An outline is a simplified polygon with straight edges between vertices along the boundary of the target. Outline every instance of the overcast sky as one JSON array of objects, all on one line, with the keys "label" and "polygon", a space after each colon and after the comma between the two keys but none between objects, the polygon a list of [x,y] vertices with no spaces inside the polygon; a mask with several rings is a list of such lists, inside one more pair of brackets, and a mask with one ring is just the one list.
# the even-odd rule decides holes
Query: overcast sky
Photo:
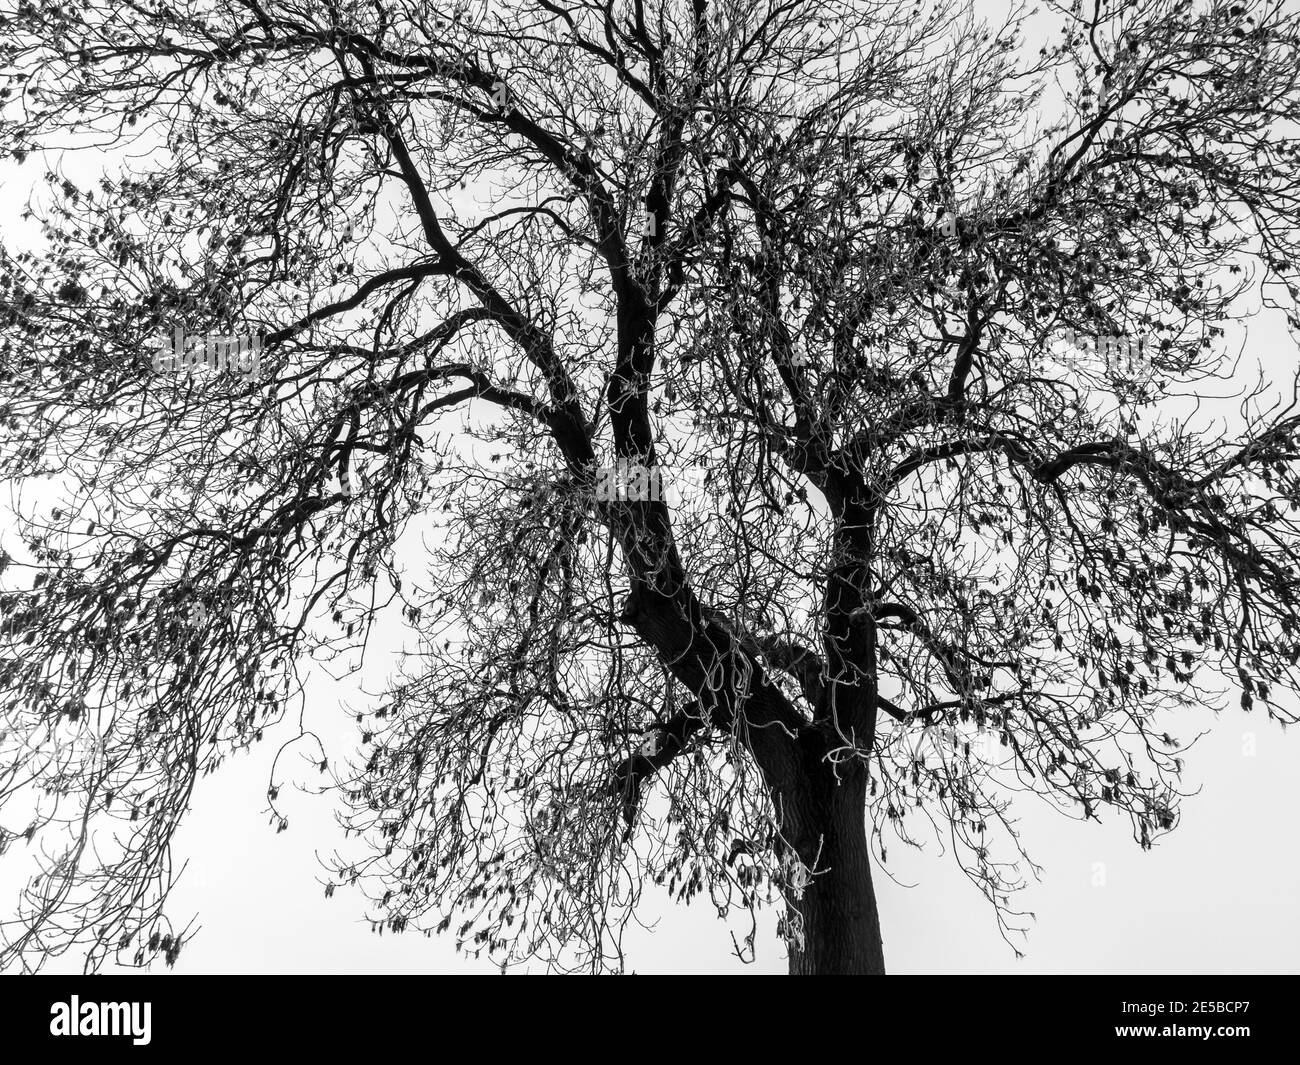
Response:
[{"label": "overcast sky", "polygon": [[[1079,825],[1029,799],[1018,807],[1027,848],[1043,869],[1043,880],[1023,892],[1022,907],[1037,914],[1018,960],[999,936],[992,911],[949,858],[929,854],[906,860],[901,847],[890,848],[891,872],[909,888],[892,883],[877,870],[886,962],[894,973],[937,972],[1047,973],[1296,972],[1300,943],[1300,857],[1294,818],[1296,781],[1300,779],[1300,737],[1233,708],[1190,754],[1187,784],[1204,788],[1184,805],[1182,826],[1148,853],[1132,842],[1126,822]],[[373,935],[362,918],[358,897],[341,890],[329,901],[314,877],[316,849],[338,842],[319,799],[294,799],[290,831],[278,835],[265,823],[262,789],[268,759],[260,754],[205,782],[180,844],[190,864],[172,912],[200,910],[204,929],[181,957],[180,970],[192,972],[424,972],[491,971],[491,965],[458,957],[448,937]],[[784,972],[784,952],[768,920],[756,963],[745,966],[729,955],[732,940],[706,903],[689,906],[658,905],[645,919],[659,918],[656,930],[631,937],[628,966],[641,972],[710,971]]]}]

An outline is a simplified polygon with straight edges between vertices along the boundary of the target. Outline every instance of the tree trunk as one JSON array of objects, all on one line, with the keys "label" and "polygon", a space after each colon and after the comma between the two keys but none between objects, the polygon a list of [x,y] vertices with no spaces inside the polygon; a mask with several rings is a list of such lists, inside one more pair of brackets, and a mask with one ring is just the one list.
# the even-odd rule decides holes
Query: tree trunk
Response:
[{"label": "tree trunk", "polygon": [[[885,973],[880,927],[870,866],[870,856],[865,824],[865,771],[855,780],[824,784],[803,812],[805,848],[811,851],[803,860],[815,871],[801,898],[788,900],[792,923],[802,919],[802,948],[792,942],[788,969],[791,975],[848,974],[880,975]],[[820,854],[808,830],[820,837]]]}]

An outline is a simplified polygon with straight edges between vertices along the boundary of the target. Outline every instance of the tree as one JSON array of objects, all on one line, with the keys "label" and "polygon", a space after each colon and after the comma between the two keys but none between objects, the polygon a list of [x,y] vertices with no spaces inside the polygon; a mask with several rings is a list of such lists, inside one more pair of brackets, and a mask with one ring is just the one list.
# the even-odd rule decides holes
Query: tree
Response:
[{"label": "tree", "polygon": [[[0,461],[8,480],[57,476],[58,507],[26,512],[1,601],[5,844],[42,839],[49,858],[5,928],[4,961],[29,966],[74,945],[88,962],[174,960],[187,935],[166,919],[172,835],[198,778],[290,716],[310,658],[360,665],[375,623],[399,615],[424,648],[361,719],[361,758],[348,768],[320,761],[374,853],[333,869],[333,881],[367,889],[383,928],[449,931],[471,952],[597,968],[622,964],[621,933],[648,883],[740,913],[777,904],[793,973],[884,972],[871,863],[936,825],[1010,933],[1020,927],[1010,901],[1027,859],[1006,807],[1011,790],[1036,792],[1076,817],[1127,816],[1144,848],[1176,825],[1183,745],[1168,732],[1180,706],[1217,697],[1196,676],[1222,674],[1284,724],[1296,678],[1296,394],[1261,379],[1239,390],[1242,425],[1207,433],[1187,397],[1232,361],[1219,349],[1251,286],[1266,280],[1294,314],[1299,181],[1297,18],[1277,3],[1099,2],[1059,9],[1060,38],[1034,54],[1018,13],[990,28],[959,8],[861,0],[456,3],[59,5],[24,2],[3,14],[4,134],[18,162],[89,142],[123,154],[91,188],[52,167],[42,249],[4,251]],[[257,359],[234,366],[216,337],[242,337]]]}]

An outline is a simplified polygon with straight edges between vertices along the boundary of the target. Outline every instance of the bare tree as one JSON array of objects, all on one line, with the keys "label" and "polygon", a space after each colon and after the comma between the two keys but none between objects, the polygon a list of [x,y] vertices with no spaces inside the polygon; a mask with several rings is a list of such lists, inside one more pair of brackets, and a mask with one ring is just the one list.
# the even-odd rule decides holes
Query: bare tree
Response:
[{"label": "bare tree", "polygon": [[0,17],[4,133],[12,156],[35,164],[57,146],[112,148],[107,174],[90,188],[52,168],[41,251],[4,251],[0,468],[10,481],[53,477],[58,506],[26,509],[1,598],[0,846],[39,840],[48,858],[4,932],[3,961],[34,967],[67,947],[138,964],[176,957],[187,934],[166,919],[173,833],[198,778],[299,710],[304,662],[328,658],[358,670],[376,621],[400,617],[424,648],[361,720],[362,757],[347,770],[319,763],[348,804],[347,825],[375,842],[365,862],[340,860],[330,881],[366,888],[383,928],[447,930],[471,953],[594,968],[623,965],[622,934],[648,884],[742,914],[775,902],[794,972],[884,972],[871,858],[937,830],[1011,932],[1021,927],[1010,900],[1028,862],[1006,808],[1012,791],[1039,793],[1078,818],[1123,813],[1144,848],[1176,824],[1183,744],[1169,733],[1181,705],[1218,697],[1196,677],[1221,673],[1285,723],[1296,678],[1296,388],[1245,382],[1233,431],[1200,431],[1188,397],[1232,366],[1220,343],[1247,288],[1272,280],[1296,317],[1298,22],[1281,4],[1091,3],[1060,9],[1055,45],[1027,52],[1020,12],[988,27],[959,7],[870,0],[662,0],[656,3],[256,3],[105,6],[23,2]]}]

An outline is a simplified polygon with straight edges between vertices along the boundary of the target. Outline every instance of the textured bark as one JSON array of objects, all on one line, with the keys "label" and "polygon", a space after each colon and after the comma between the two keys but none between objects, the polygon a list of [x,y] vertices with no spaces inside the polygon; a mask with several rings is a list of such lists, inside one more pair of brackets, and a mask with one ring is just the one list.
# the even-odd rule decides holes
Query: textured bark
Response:
[{"label": "textured bark", "polygon": [[[842,733],[825,725],[808,725],[728,628],[713,621],[688,590],[673,596],[654,591],[643,582],[627,597],[622,616],[692,692],[712,691],[708,704],[696,703],[682,723],[681,735],[666,735],[656,762],[645,757],[619,769],[614,784],[633,810],[640,778],[684,749],[688,732],[709,723],[726,730],[738,727],[757,763],[776,808],[783,835],[813,875],[799,899],[787,899],[803,932],[803,946],[791,946],[791,974],[884,974],[884,963],[865,823],[867,768],[854,760],[834,772],[830,755],[845,742]],[[844,687],[838,703],[853,732],[870,743],[873,722],[866,701],[875,695],[874,674]],[[740,696],[737,665],[743,657],[750,682]],[[874,627],[868,624],[866,654],[874,653]],[[708,671],[717,686],[710,690]]]},{"label": "textured bark", "polygon": [[851,974],[880,975],[886,971],[865,825],[865,771],[839,784],[822,778],[800,809],[791,811],[803,827],[801,852],[811,849],[814,854],[804,854],[804,860],[815,872],[800,898],[787,900],[792,913],[802,919],[803,947],[791,946],[789,972],[793,975]]}]

